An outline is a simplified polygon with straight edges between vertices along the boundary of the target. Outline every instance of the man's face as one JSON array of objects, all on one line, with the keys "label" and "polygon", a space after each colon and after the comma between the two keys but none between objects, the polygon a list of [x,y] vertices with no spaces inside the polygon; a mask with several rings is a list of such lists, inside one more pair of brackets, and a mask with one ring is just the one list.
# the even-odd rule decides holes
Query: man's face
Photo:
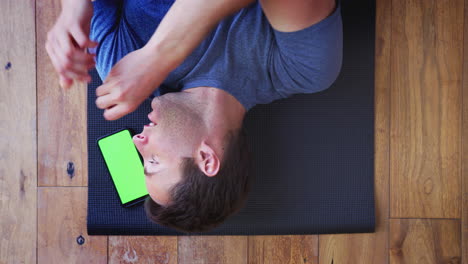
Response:
[{"label": "man's face", "polygon": [[145,175],[147,189],[152,199],[159,204],[166,205],[170,202],[169,190],[172,186],[180,181],[182,177],[182,172],[180,166],[183,157],[193,158],[198,147],[202,136],[205,131],[205,126],[199,110],[200,105],[196,103],[190,93],[180,92],[178,93],[169,93],[153,99],[151,106],[153,110],[148,116],[149,120],[149,124],[144,126],[143,131],[139,134],[134,136],[133,140],[138,150],[144,159]]}]

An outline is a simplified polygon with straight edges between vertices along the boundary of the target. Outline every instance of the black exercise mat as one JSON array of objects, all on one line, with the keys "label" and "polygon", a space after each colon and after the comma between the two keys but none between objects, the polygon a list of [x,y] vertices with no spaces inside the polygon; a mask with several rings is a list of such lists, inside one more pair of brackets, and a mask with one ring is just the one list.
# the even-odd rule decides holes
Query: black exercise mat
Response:
[{"label": "black exercise mat", "polygon": [[[298,95],[266,105],[258,105],[247,114],[245,123],[255,163],[254,182],[246,206],[215,230],[202,234],[209,235],[272,235],[305,234],[360,233],[375,232],[374,194],[374,73],[375,7],[375,1],[341,1],[344,33],[344,53],[342,71],[338,79],[329,89],[316,94]],[[87,226],[89,235],[184,235],[179,232],[151,223],[146,217],[143,206],[125,209],[121,206],[102,158],[95,142],[97,138],[123,127],[130,127],[138,133],[147,122],[147,114],[151,111],[149,99],[135,112],[117,121],[104,121],[101,110],[95,107],[95,89],[101,84],[95,71],[93,81],[88,90],[88,131],[89,181]]]}]

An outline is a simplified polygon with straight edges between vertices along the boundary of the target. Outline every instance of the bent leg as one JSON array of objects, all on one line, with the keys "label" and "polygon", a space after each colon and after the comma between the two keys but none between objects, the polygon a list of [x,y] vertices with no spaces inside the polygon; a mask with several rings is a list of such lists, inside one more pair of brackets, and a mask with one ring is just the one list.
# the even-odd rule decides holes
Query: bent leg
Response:
[{"label": "bent leg", "polygon": [[90,38],[95,41],[100,42],[109,34],[113,32],[116,28],[120,20],[122,15],[123,5],[123,1],[119,0],[97,0],[93,2],[93,16],[91,22]]},{"label": "bent leg", "polygon": [[126,0],[123,7],[124,11],[124,19],[127,25],[132,31],[135,37],[139,40],[141,45],[145,45],[149,40],[164,17],[174,2],[174,0]]},{"label": "bent leg", "polygon": [[116,62],[114,54],[113,43],[116,37],[116,33],[118,30],[122,15],[123,5],[123,1],[119,0],[97,0],[92,2],[94,10],[90,28],[90,38],[99,43],[97,48],[87,50],[91,53],[96,54],[96,68],[101,79],[104,80],[111,68]]},{"label": "bent leg", "polygon": [[91,24],[91,29],[90,38],[98,42],[99,46],[94,50],[89,51],[96,54],[96,68],[103,82],[112,68],[118,61],[132,51],[142,48],[149,40],[173,2],[166,0],[129,0],[125,1],[113,0],[97,0],[93,2],[94,10],[93,18]]}]

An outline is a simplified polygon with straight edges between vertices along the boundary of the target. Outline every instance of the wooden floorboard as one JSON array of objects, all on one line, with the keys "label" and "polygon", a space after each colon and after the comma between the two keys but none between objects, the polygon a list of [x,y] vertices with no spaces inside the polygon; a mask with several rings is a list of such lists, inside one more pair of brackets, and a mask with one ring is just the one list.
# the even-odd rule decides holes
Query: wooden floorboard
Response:
[{"label": "wooden floorboard", "polygon": [[463,207],[462,220],[462,247],[461,245],[462,253],[462,257],[463,263],[468,264],[468,0],[465,0],[464,19],[464,54],[463,77],[463,117],[462,140],[463,155],[462,156],[462,176],[463,182],[462,203]]},{"label": "wooden floorboard", "polygon": [[38,186],[87,186],[87,147],[86,94],[87,88],[85,83],[76,84],[69,90],[65,91],[59,87],[58,77],[46,52],[45,47],[48,32],[54,24],[61,10],[60,0],[49,0],[45,1],[37,1],[38,9],[36,20],[37,20],[37,85],[38,123]]},{"label": "wooden floorboard", "polygon": [[391,108],[390,198],[391,217],[432,218],[461,218],[461,212],[461,94],[462,67],[463,13],[464,0],[440,1],[417,0],[419,1],[393,0],[392,9],[393,15],[399,17],[392,20],[392,53],[391,68],[392,73]]},{"label": "wooden floorboard", "polygon": [[36,263],[36,249],[35,251],[37,228],[36,194],[37,178],[37,150],[36,127],[36,75],[35,60],[36,56],[35,45],[35,2],[23,0],[2,0],[0,6],[0,156],[0,263]]},{"label": "wooden floorboard", "polygon": [[390,219],[390,264],[415,263],[451,263],[456,264],[461,263],[460,236],[460,220],[432,219]]},{"label": "wooden floorboard", "polygon": [[109,263],[141,263],[164,264],[177,264],[178,262],[177,247],[178,249],[177,240],[177,236],[168,237],[164,236],[160,237],[156,236],[109,236]]},{"label": "wooden floorboard", "polygon": [[38,196],[38,263],[56,264],[71,263],[107,263],[107,236],[88,236],[86,228],[87,202],[87,187],[76,188],[66,187],[55,188],[49,187],[38,187]]},{"label": "wooden floorboard", "polygon": [[[155,237],[86,236],[87,178],[86,113],[86,85],[78,85],[66,92],[59,89],[57,78],[44,48],[46,33],[53,24],[60,9],[60,0],[42,1],[6,0],[0,2],[0,125],[0,241],[0,263],[229,263],[305,263],[309,264],[376,263],[468,263],[468,0],[377,0],[375,91],[375,167],[376,233],[296,236],[168,236]],[[83,236],[84,243],[80,246],[76,239]]]},{"label": "wooden floorboard", "polygon": [[250,236],[248,239],[249,243],[248,264],[281,264],[285,263],[298,264],[314,264],[318,263],[318,256],[319,252],[318,247],[318,235],[291,235],[287,236]]},{"label": "wooden floorboard", "polygon": [[388,263],[388,240],[389,196],[389,143],[390,115],[389,106],[391,77],[391,72],[388,70],[390,62],[392,7],[391,0],[378,0],[376,4],[376,37],[375,48],[376,52],[375,56],[375,160],[374,187],[375,191],[376,227],[375,233],[371,234],[353,234],[319,235],[320,255],[320,263],[326,264],[333,263],[379,263],[383,264]]},{"label": "wooden floorboard", "polygon": [[200,264],[209,263],[232,264],[242,264],[247,262],[247,249],[248,245],[247,236],[178,236],[178,264]]}]

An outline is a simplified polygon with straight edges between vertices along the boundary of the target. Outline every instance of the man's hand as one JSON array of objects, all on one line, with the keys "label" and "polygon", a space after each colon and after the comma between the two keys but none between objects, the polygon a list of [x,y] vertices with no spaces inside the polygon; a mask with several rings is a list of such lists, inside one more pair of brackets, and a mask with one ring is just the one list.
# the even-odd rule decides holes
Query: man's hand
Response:
[{"label": "man's hand", "polygon": [[47,39],[45,46],[51,60],[55,69],[59,73],[60,85],[64,88],[68,88],[72,85],[74,80],[81,81],[92,81],[87,71],[95,66],[94,55],[86,53],[86,48],[92,48],[96,47],[98,43],[89,40],[90,24],[93,13],[93,7],[91,1],[76,0],[72,1],[62,1],[63,9],[52,29],[48,32]]},{"label": "man's hand", "polygon": [[221,1],[201,0],[177,0],[172,6],[159,25],[151,38],[143,48],[130,53],[115,64],[102,86],[96,90],[97,97],[96,104],[99,109],[106,109],[103,116],[108,120],[116,120],[133,111],[161,84],[169,73],[182,63],[216,25],[220,20],[253,2],[253,0],[225,0]]},{"label": "man's hand", "polygon": [[134,111],[164,80],[170,71],[163,65],[164,59],[156,53],[143,48],[128,54],[115,64],[101,86],[96,89],[97,98],[96,103],[97,107],[101,109],[105,109],[104,114],[105,119],[110,120],[116,120]]}]

